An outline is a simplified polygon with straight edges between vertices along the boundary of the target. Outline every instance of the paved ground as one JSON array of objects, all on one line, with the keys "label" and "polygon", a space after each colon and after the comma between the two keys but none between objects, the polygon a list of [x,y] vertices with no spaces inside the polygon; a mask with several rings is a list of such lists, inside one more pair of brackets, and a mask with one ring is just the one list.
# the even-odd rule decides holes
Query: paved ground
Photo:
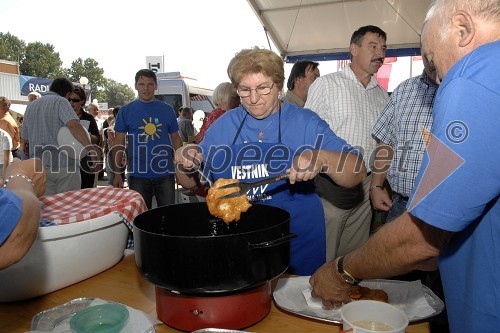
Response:
[{"label": "paved ground", "polygon": [[98,180],[98,187],[103,187],[108,186],[108,182],[107,180],[103,181],[105,180]]}]

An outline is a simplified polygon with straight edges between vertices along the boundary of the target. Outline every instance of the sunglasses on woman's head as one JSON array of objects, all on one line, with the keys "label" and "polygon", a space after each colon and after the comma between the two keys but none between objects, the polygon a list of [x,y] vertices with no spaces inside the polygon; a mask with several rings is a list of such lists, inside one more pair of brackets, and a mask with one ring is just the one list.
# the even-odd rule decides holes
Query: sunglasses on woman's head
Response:
[{"label": "sunglasses on woman's head", "polygon": [[68,100],[71,104],[71,102],[77,103],[81,102],[81,99],[76,99],[68,98]]}]

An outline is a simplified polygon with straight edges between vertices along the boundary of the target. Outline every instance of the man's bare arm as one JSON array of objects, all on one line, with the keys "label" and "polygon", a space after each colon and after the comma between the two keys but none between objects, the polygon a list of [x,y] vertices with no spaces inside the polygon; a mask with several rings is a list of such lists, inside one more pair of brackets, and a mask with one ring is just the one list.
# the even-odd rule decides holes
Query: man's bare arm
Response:
[{"label": "man's bare arm", "polygon": [[362,279],[369,279],[400,275],[415,270],[433,270],[437,269],[435,260],[438,256],[442,247],[448,242],[453,233],[434,227],[418,219],[407,212],[394,221],[385,225],[378,231],[359,249],[346,256],[344,262],[346,269],[356,277]]}]

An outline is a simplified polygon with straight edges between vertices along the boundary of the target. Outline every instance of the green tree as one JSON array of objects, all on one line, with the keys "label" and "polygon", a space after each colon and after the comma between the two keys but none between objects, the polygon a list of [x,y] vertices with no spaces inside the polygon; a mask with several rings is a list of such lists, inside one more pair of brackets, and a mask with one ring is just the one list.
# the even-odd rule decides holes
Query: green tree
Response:
[{"label": "green tree", "polygon": [[84,60],[82,58],[78,58],[72,62],[69,72],[70,76],[69,77],[72,82],[80,82],[80,77],[87,77],[89,82],[86,88],[90,88],[92,97],[92,99],[96,98],[100,101],[105,101],[101,98],[102,96],[101,91],[104,90],[106,83],[106,79],[103,74],[104,74],[104,70],[100,68],[98,62],[92,58],[88,58]]},{"label": "green tree", "polygon": [[44,44],[39,42],[28,43],[25,50],[25,58],[20,64],[20,71],[22,75],[26,75],[44,78],[54,79],[61,76],[63,72],[62,67],[62,60],[61,60],[58,52],[55,52],[54,46],[50,44]]},{"label": "green tree", "polygon": [[44,44],[40,42],[35,42],[27,44],[22,40],[12,34],[0,32],[0,59],[19,62],[21,75],[26,75],[44,78],[54,79],[58,77],[64,77],[69,79],[73,82],[79,83],[81,77],[87,77],[89,81],[87,88],[91,89],[92,98],[102,102],[107,102],[110,107],[117,105],[123,105],[135,100],[135,93],[130,87],[108,78],[104,77],[104,70],[100,68],[98,62],[91,58],[84,59],[80,58],[73,61],[70,68],[64,68],[58,52],[55,52],[54,46],[50,44]]},{"label": "green tree", "polygon": [[9,33],[10,32],[4,33],[0,32],[0,59],[17,62],[21,62],[24,58],[25,50],[26,45],[24,41],[21,40],[17,37]]},{"label": "green tree", "polygon": [[106,88],[104,90],[107,96],[107,100],[109,107],[113,107],[117,105],[124,105],[129,103],[135,99],[135,93],[128,85],[120,83],[111,79],[110,78],[107,82]]},{"label": "green tree", "polygon": [[96,99],[100,102],[106,102],[110,99],[109,98],[106,92],[106,87],[104,87],[104,89],[98,91],[97,95],[93,95],[93,100],[94,98]]},{"label": "green tree", "polygon": [[59,73],[58,71],[57,77],[70,78],[70,74],[69,69],[64,68],[60,68]]}]

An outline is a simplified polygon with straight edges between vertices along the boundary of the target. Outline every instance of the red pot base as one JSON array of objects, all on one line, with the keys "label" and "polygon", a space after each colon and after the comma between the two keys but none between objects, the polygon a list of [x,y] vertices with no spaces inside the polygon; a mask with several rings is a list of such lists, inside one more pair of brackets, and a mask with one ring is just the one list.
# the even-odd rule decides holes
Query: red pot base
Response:
[{"label": "red pot base", "polygon": [[197,296],[188,296],[173,293],[165,289],[155,286],[156,298],[156,307],[158,318],[167,325],[179,330],[186,331],[192,331],[205,328],[240,329],[248,327],[265,318],[270,311],[271,307],[271,281],[268,282],[239,294],[201,297]]}]

